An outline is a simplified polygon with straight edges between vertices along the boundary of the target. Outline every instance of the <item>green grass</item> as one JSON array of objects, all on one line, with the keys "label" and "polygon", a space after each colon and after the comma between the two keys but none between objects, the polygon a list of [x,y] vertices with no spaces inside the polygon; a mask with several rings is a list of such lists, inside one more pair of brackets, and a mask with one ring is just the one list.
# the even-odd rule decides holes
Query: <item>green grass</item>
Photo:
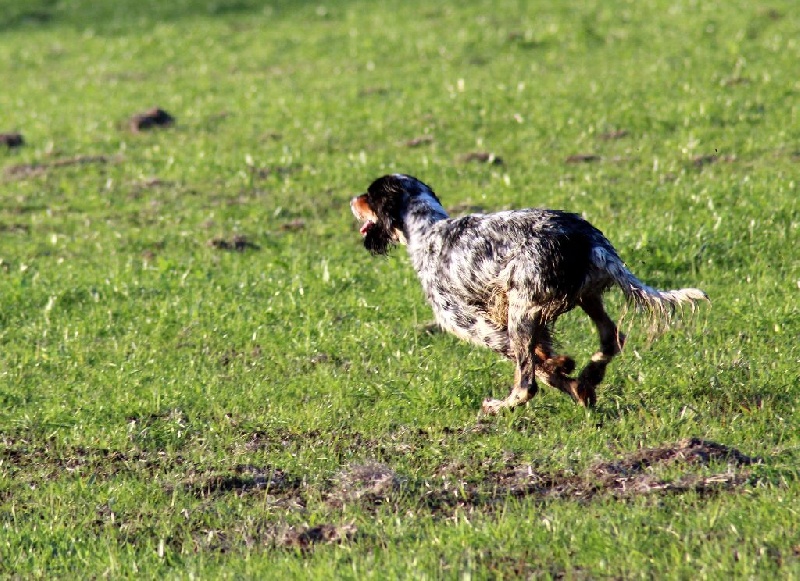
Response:
[{"label": "green grass", "polygon": [[[794,2],[485,2],[344,2],[0,0],[0,130],[24,133],[25,147],[0,151],[0,571],[3,577],[185,577],[456,578],[460,577],[793,578],[800,576],[800,413],[800,208],[799,17]],[[483,397],[505,395],[514,370],[494,355],[424,329],[432,317],[402,248],[383,261],[364,253],[347,201],[381,174],[410,172],[432,185],[448,207],[507,208],[541,205],[581,212],[606,233],[638,276],[659,287],[699,286],[714,303],[652,340],[645,320],[626,314],[629,343],[609,371],[595,410],[587,413],[553,390],[543,390],[524,410],[496,418],[476,418]],[[707,461],[660,461],[616,475],[602,471],[645,451],[673,447],[690,436],[714,441],[764,461],[753,466],[716,456]],[[559,321],[559,342],[580,361],[597,342],[586,317],[571,314]],[[174,128],[134,134],[126,128],[129,116],[157,104],[177,117]],[[242,235],[258,247],[230,253],[209,242]],[[463,162],[465,153],[495,153],[503,164]],[[596,162],[566,163],[576,154],[601,156]]]}]

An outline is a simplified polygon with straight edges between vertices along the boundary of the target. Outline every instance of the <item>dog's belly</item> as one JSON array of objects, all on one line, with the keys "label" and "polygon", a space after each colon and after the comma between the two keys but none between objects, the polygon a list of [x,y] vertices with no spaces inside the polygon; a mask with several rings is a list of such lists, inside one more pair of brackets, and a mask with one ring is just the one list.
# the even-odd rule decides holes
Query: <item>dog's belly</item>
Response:
[{"label": "dog's belly", "polygon": [[491,349],[507,357],[511,357],[510,350],[510,343],[506,324],[499,321],[495,318],[496,313],[463,305],[459,305],[464,308],[454,308],[452,303],[447,303],[447,308],[434,304],[434,313],[438,324],[445,330],[465,341]]}]

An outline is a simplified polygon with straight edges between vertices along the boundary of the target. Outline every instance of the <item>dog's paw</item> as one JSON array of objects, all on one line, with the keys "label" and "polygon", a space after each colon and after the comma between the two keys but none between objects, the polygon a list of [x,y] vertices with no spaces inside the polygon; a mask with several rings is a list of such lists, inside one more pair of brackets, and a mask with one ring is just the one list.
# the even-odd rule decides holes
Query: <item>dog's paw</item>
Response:
[{"label": "dog's paw", "polygon": [[576,387],[575,401],[583,407],[592,408],[596,405],[596,399],[595,384],[579,381]]}]

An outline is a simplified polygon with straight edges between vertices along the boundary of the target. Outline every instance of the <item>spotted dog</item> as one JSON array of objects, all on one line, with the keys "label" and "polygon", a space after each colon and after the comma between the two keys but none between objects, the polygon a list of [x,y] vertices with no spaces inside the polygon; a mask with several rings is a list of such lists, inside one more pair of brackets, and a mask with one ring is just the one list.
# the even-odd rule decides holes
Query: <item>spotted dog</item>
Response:
[{"label": "spotted dog", "polygon": [[[626,340],[604,309],[602,296],[611,286],[619,286],[629,301],[665,319],[678,305],[708,299],[704,292],[695,288],[661,291],[641,283],[626,267],[609,241],[591,224],[576,214],[546,209],[528,209],[450,218],[432,189],[412,176],[397,174],[380,177],[370,185],[367,192],[352,199],[351,211],[362,224],[361,231],[365,248],[375,255],[383,255],[396,243],[405,244],[439,326],[463,339],[487,347],[516,362],[515,382],[505,400],[485,399],[482,411],[491,414],[526,403],[537,391],[536,378],[572,397],[578,403],[588,407],[596,402],[595,388],[603,379],[608,363],[621,351]],[[569,376],[575,369],[574,359],[553,353],[551,329],[558,316],[579,306],[595,324],[599,334],[600,348],[576,377]]]}]

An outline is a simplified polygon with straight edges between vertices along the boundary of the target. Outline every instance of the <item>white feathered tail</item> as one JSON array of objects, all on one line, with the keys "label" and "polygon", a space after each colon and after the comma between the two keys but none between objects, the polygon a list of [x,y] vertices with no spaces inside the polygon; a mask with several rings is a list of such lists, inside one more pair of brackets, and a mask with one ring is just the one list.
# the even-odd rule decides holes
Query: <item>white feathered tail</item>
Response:
[{"label": "white feathered tail", "polygon": [[696,301],[709,301],[707,294],[702,290],[695,288],[686,288],[674,290],[659,290],[649,286],[638,279],[625,265],[615,252],[601,246],[593,248],[592,260],[596,266],[609,274],[621,289],[628,300],[654,314],[667,318],[678,308],[684,305],[689,305],[694,310]]}]

